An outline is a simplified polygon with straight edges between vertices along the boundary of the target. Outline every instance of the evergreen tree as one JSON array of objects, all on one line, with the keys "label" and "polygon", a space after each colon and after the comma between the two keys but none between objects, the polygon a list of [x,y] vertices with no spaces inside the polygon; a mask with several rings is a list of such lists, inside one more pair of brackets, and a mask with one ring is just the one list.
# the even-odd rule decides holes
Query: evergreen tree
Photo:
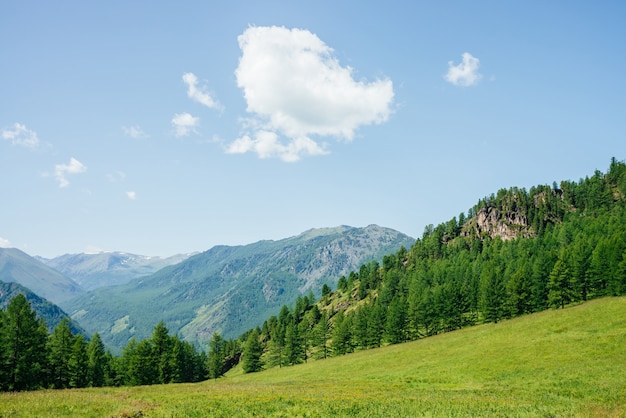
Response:
[{"label": "evergreen tree", "polygon": [[361,305],[356,311],[354,315],[354,338],[356,346],[362,349],[368,348],[368,317],[370,313],[371,307],[368,305]]},{"label": "evergreen tree", "polygon": [[401,296],[397,295],[392,301],[389,307],[386,319],[385,332],[386,340],[391,344],[397,344],[405,341],[407,317],[407,308],[405,302]]},{"label": "evergreen tree", "polygon": [[483,316],[487,322],[494,322],[496,323],[504,317],[505,313],[505,304],[504,306],[506,295],[505,288],[500,274],[496,272],[492,264],[488,262],[483,268],[481,275],[482,305]]},{"label": "evergreen tree", "polygon": [[608,238],[602,238],[598,243],[592,252],[589,270],[589,278],[591,290],[596,297],[600,296],[604,296],[608,293],[607,289],[611,269],[610,258],[611,248]]},{"label": "evergreen tree", "polygon": [[367,346],[371,348],[379,347],[381,346],[384,327],[385,321],[385,308],[376,302],[371,309],[367,318]]},{"label": "evergreen tree", "polygon": [[307,362],[310,354],[310,349],[313,344],[314,338],[314,327],[321,318],[321,314],[317,305],[313,305],[307,312],[302,319],[302,320],[298,325],[298,331],[302,347],[302,352],[304,361]]},{"label": "evergreen tree", "polygon": [[208,374],[209,378],[216,379],[222,376],[224,372],[224,364],[225,354],[224,350],[225,346],[225,342],[219,333],[214,333],[209,346],[209,351],[207,363]]},{"label": "evergreen tree", "polygon": [[277,366],[281,367],[286,364],[284,360],[284,351],[285,343],[286,325],[274,320],[273,323],[270,327],[270,339],[268,343],[268,366],[272,367]]},{"label": "evergreen tree", "polygon": [[104,345],[98,333],[95,333],[87,346],[87,355],[88,359],[87,370],[87,375],[88,385],[92,387],[102,387],[105,383],[105,374],[108,368],[106,354]]},{"label": "evergreen tree", "polygon": [[585,236],[581,233],[573,243],[569,252],[569,260],[568,264],[575,292],[577,293],[576,299],[586,301],[589,293],[588,271],[589,267],[589,262],[591,255],[591,249],[587,243]]},{"label": "evergreen tree", "polygon": [[567,267],[563,261],[559,259],[556,263],[550,274],[548,284],[548,302],[550,306],[564,308],[565,304],[569,303],[572,301],[575,294],[573,288],[571,276]]},{"label": "evergreen tree", "polygon": [[342,355],[352,351],[352,330],[351,317],[344,315],[344,311],[339,311],[335,316],[334,328],[332,340],[332,349],[333,355]]},{"label": "evergreen tree", "polygon": [[299,333],[299,329],[294,320],[293,320],[286,326],[285,339],[285,357],[287,364],[292,365],[301,363],[304,359],[303,346]]},{"label": "evergreen tree", "polygon": [[332,323],[329,318],[326,309],[321,314],[320,318],[313,330],[313,345],[318,348],[317,358],[326,358],[330,355],[330,350],[328,345],[328,341],[332,335]]},{"label": "evergreen tree", "polygon": [[[331,292],[331,288],[327,285],[329,284],[324,283],[323,287],[322,285],[322,290],[321,292],[322,298],[326,299],[330,296]],[[344,280],[345,282],[345,276],[341,276]]]},{"label": "evergreen tree", "polygon": [[172,356],[173,341],[164,322],[161,322],[154,327],[151,342],[151,347],[153,351],[153,361],[158,371],[157,383],[169,383],[173,380],[175,369],[175,365]]},{"label": "evergreen tree", "polygon": [[87,353],[87,343],[83,335],[77,335],[74,339],[72,346],[71,355],[68,363],[69,383],[69,387],[76,388],[82,388],[88,386],[88,371],[89,359]]},{"label": "evergreen tree", "polygon": [[532,274],[527,264],[515,271],[511,276],[506,286],[506,289],[508,297],[508,305],[511,315],[516,316],[531,312],[532,308],[531,277]]},{"label": "evergreen tree", "polygon": [[12,391],[33,390],[45,385],[45,372],[47,365],[47,351],[46,346],[47,330],[43,322],[38,318],[23,294],[19,294],[9,301],[6,312],[0,311],[0,389]]},{"label": "evergreen tree", "polygon": [[242,365],[244,373],[250,373],[260,371],[262,368],[261,355],[262,357],[262,347],[259,341],[259,332],[254,328],[249,334],[245,344],[242,356]]},{"label": "evergreen tree", "polygon": [[65,316],[54,329],[49,338],[48,346],[50,370],[52,382],[55,388],[59,389],[69,387],[70,379],[69,364],[72,353],[72,349],[74,342],[74,337],[71,330],[70,320]]}]

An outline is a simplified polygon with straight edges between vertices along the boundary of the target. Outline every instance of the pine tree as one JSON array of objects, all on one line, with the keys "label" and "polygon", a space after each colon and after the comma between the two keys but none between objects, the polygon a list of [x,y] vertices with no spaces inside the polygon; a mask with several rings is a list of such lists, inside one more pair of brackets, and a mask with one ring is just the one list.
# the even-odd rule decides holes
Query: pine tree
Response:
[{"label": "pine tree", "polygon": [[45,372],[47,365],[47,351],[46,347],[47,330],[42,320],[37,319],[35,311],[31,307],[24,295],[19,294],[10,301],[5,312],[0,312],[0,389],[12,391],[33,390],[45,385]]},{"label": "pine tree", "polygon": [[332,333],[332,323],[329,319],[328,314],[325,309],[321,314],[320,318],[313,330],[313,345],[318,349],[317,353],[316,358],[326,358],[330,355],[330,350],[328,345],[328,341],[331,337]]},{"label": "pine tree", "polygon": [[351,316],[346,316],[343,311],[339,311],[335,316],[334,328],[332,340],[332,349],[333,355],[342,355],[352,351],[352,325]]},{"label": "pine tree", "polygon": [[54,329],[49,338],[48,346],[50,369],[53,386],[58,389],[69,387],[70,379],[69,364],[72,353],[72,349],[74,342],[74,337],[71,330],[70,320],[65,316]]},{"label": "pine tree", "polygon": [[87,351],[88,363],[87,367],[88,385],[92,387],[102,387],[105,383],[105,374],[107,367],[107,360],[104,345],[98,333],[95,333],[92,337],[87,347]]},{"label": "pine tree", "polygon": [[358,348],[364,349],[368,348],[368,319],[371,309],[370,305],[363,305],[356,309],[354,320],[354,335],[355,343]]},{"label": "pine tree", "polygon": [[511,315],[516,316],[531,312],[532,301],[531,286],[530,278],[532,273],[526,265],[516,270],[511,276],[507,284],[508,305]]},{"label": "pine tree", "polygon": [[407,308],[405,302],[401,296],[396,296],[392,300],[388,310],[387,319],[386,317],[385,334],[386,340],[391,344],[397,344],[405,341],[407,317]]},{"label": "pine tree", "polygon": [[83,335],[77,335],[74,339],[70,358],[68,363],[69,383],[69,387],[76,388],[82,388],[88,386],[88,369],[89,359],[87,353],[87,343]]},{"label": "pine tree", "polygon": [[303,346],[299,332],[298,326],[296,324],[294,319],[286,326],[285,341],[285,357],[287,364],[292,365],[301,363],[303,361],[304,355],[302,347]]},{"label": "pine tree", "polygon": [[559,259],[555,264],[555,265],[549,276],[548,287],[548,302],[550,306],[564,308],[565,304],[569,303],[572,301],[575,294],[571,276],[567,267],[563,261]]},{"label": "pine tree", "polygon": [[207,362],[207,366],[209,378],[216,379],[222,376],[224,372],[224,363],[225,355],[224,350],[225,342],[219,333],[214,333],[209,345],[209,352]]},{"label": "pine tree", "polygon": [[158,372],[158,383],[168,383],[172,382],[174,371],[174,366],[172,356],[173,341],[164,322],[161,322],[154,327],[151,342],[154,359],[153,361],[157,368]]},{"label": "pine tree", "polygon": [[367,346],[371,348],[375,348],[381,346],[384,327],[385,321],[385,308],[376,302],[370,310],[367,320]]},{"label": "pine tree", "polygon": [[496,323],[503,318],[505,314],[504,303],[505,303],[506,293],[503,281],[499,272],[496,272],[492,265],[489,261],[483,268],[481,275],[482,305],[483,316],[487,322],[494,322]]},{"label": "pine tree", "polygon": [[254,328],[249,334],[249,335],[244,346],[244,350],[242,356],[242,365],[244,373],[250,373],[260,371],[262,368],[261,355],[262,357],[262,347],[259,341],[259,332]]}]

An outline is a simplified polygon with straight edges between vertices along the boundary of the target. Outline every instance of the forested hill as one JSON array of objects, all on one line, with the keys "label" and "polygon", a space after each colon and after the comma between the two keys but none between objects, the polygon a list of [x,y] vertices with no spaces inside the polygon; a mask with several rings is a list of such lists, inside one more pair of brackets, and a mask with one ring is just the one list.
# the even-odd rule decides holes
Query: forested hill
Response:
[{"label": "forested hill", "polygon": [[306,297],[299,297],[291,307],[284,306],[279,315],[270,317],[261,328],[250,330],[241,337],[244,371],[254,371],[267,367],[300,363],[311,357],[323,357],[421,338],[485,322],[495,322],[552,307],[561,308],[568,304],[604,296],[626,294],[626,164],[612,159],[607,173],[596,171],[591,177],[527,189],[514,188],[504,189],[480,200],[469,212],[440,225],[426,227],[423,235],[408,251],[404,249],[384,257],[381,264],[372,262],[341,278],[335,291],[325,287],[321,300],[315,302]]},{"label": "forested hill", "polygon": [[[20,284],[12,282],[8,283],[0,281],[0,311],[6,309],[12,299],[19,294],[23,295],[37,315],[45,324],[50,333],[61,321],[64,318],[71,319],[61,308],[49,301],[39,296]],[[70,327],[71,331],[76,335],[82,335],[87,336],[84,330],[75,322],[71,322]]]}]

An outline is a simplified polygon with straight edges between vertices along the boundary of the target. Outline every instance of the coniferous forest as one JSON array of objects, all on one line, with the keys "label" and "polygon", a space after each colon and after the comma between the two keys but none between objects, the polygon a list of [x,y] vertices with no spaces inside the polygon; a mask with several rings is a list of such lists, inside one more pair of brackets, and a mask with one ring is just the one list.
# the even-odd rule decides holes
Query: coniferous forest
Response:
[{"label": "coniferous forest", "polygon": [[445,223],[426,227],[422,237],[409,249],[404,248],[383,258],[382,265],[375,261],[362,265],[360,269],[340,278],[335,291],[325,284],[317,300],[312,293],[297,298],[293,306],[283,306],[279,313],[235,340],[224,340],[218,333],[212,336],[208,355],[175,336],[170,336],[164,323],[156,324],[151,338],[142,341],[130,340],[120,357],[109,354],[96,333],[88,342],[82,335],[73,335],[68,320],[63,320],[50,334],[22,295],[15,297],[5,311],[0,311],[0,390],[6,390],[188,382],[219,377],[240,362],[244,372],[253,372],[272,367],[280,367],[381,346],[400,343],[487,322],[495,322],[551,308],[557,309],[594,298],[626,294],[626,165],[613,158],[606,173],[596,171],[591,177],[525,189],[516,188],[504,189],[480,200],[476,206]]}]

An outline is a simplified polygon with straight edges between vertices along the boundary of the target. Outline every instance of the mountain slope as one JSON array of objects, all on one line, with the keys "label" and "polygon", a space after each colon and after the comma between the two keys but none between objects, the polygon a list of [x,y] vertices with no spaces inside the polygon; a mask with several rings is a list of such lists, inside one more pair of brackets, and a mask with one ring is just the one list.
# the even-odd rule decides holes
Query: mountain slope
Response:
[{"label": "mountain slope", "polygon": [[[39,318],[43,319],[49,331],[52,332],[53,330],[64,317],[70,317],[60,307],[37,295],[25,287],[17,283],[7,283],[0,281],[0,308],[5,310],[12,299],[19,294],[23,294]],[[82,334],[88,337],[84,330],[73,320],[70,325],[72,331],[74,335]]]},{"label": "mountain slope", "polygon": [[67,254],[51,259],[38,258],[39,260],[73,280],[86,290],[92,290],[99,287],[123,284],[135,278],[152,274],[164,267],[178,263],[188,258],[189,254],[181,254],[165,258],[161,257],[154,257],[118,252],[103,252],[95,254]]},{"label": "mountain slope", "polygon": [[40,296],[56,304],[60,303],[83,293],[84,291],[79,285],[64,275],[25,253],[15,248],[0,248],[0,280],[6,282],[15,282],[24,286]]},{"label": "mountain slope", "polygon": [[310,230],[294,237],[276,241],[264,241],[242,246],[217,246],[176,265],[167,267],[150,276],[134,280],[125,285],[97,289],[73,300],[65,302],[62,306],[90,332],[99,332],[106,344],[123,348],[131,337],[142,339],[149,336],[155,324],[164,320],[171,332],[180,334],[187,340],[206,344],[213,332],[219,332],[228,337],[235,337],[248,328],[259,325],[261,319],[276,311],[283,304],[292,302],[297,296],[310,291],[318,292],[324,283],[334,284],[340,276],[356,269],[363,263],[398,250],[401,246],[410,247],[415,240],[394,230],[372,225],[365,228],[342,227]]}]

